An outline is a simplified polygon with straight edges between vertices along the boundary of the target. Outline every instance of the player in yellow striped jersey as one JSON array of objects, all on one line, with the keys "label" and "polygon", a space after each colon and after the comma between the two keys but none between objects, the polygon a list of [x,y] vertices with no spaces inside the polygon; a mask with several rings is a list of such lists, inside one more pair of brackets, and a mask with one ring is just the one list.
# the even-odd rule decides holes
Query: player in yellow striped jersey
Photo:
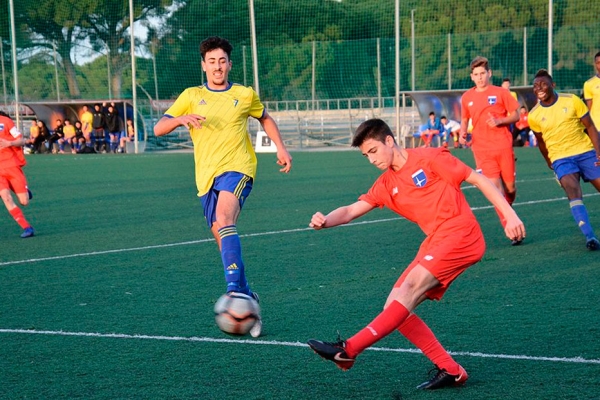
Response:
[{"label": "player in yellow striped jersey", "polygon": [[578,96],[571,94],[558,94],[554,89],[554,83],[552,78],[546,70],[542,69],[537,72],[534,79],[533,90],[539,102],[529,113],[529,124],[538,141],[540,151],[555,174],[569,201],[572,214],[578,226],[586,238],[586,247],[591,250],[600,250],[600,243],[596,237],[590,222],[586,207],[583,203],[580,179],[591,183],[600,193],[600,140],[598,136],[598,132],[593,123],[586,106]]},{"label": "player in yellow striped jersey", "polygon": [[600,129],[600,52],[595,54],[594,63],[597,74],[595,75],[584,83],[583,94],[587,105],[590,111],[591,117],[597,129]]},{"label": "player in yellow striped jersey", "polygon": [[[209,37],[200,44],[201,64],[208,80],[203,85],[186,89],[158,122],[153,130],[157,136],[165,135],[180,126],[188,128],[194,145],[196,184],[206,220],[220,249],[228,292],[241,292],[259,299],[251,290],[245,275],[245,267],[242,259],[241,244],[236,225],[243,204],[251,190],[258,162],[247,131],[248,116],[257,119],[268,136],[277,147],[277,162],[281,167],[280,172],[288,173],[292,165],[292,158],[285,147],[275,120],[268,114],[258,95],[252,88],[229,82],[228,75],[232,67],[231,55],[232,47],[228,40],[218,37]],[[249,331],[254,338],[260,335],[262,324],[261,320]]]}]

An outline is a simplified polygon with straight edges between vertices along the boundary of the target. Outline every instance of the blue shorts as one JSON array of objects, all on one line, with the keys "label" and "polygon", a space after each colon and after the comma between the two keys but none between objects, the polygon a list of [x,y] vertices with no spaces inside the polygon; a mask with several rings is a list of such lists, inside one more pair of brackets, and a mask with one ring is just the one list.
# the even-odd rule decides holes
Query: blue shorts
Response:
[{"label": "blue shorts", "polygon": [[204,210],[204,215],[209,228],[212,228],[212,226],[216,220],[216,210],[219,192],[224,191],[233,193],[239,200],[240,209],[242,208],[245,201],[252,189],[253,179],[247,175],[237,172],[227,172],[220,175],[214,179],[213,184],[207,193],[200,197],[201,202]]},{"label": "blue shorts", "polygon": [[594,165],[597,161],[595,149],[584,153],[569,157],[562,158],[557,160],[552,163],[552,167],[559,181],[564,176],[570,174],[579,173],[582,179],[586,182],[599,178],[600,178],[600,166],[596,166]]}]

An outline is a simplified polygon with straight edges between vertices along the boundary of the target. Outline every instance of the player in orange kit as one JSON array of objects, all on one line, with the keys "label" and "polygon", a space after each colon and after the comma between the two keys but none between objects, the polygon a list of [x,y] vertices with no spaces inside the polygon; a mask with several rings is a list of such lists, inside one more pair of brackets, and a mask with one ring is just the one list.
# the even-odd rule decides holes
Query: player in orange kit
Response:
[{"label": "player in orange kit", "polygon": [[358,147],[371,164],[384,171],[366,194],[360,196],[357,202],[336,209],[325,215],[319,212],[313,215],[309,226],[317,230],[346,224],[376,208],[385,206],[419,226],[427,236],[414,259],[401,275],[390,292],[382,312],[362,330],[347,340],[328,342],[311,339],[307,343],[320,356],[335,363],[342,370],[350,369],[360,353],[396,329],[424,353],[439,370],[434,377],[417,387],[421,389],[434,389],[465,384],[468,373],[446,351],[429,328],[414,312],[418,305],[427,299],[440,300],[451,283],[470,266],[481,260],[485,250],[485,242],[481,229],[460,188],[462,182],[467,182],[479,188],[486,197],[506,218],[505,233],[511,239],[523,240],[526,230],[520,219],[491,181],[473,170],[451,154],[447,149],[437,148],[405,149],[396,144],[393,133],[387,124],[378,118],[364,121],[358,128],[352,142],[352,147]]},{"label": "player in orange kit", "polygon": [[24,206],[28,205],[31,194],[27,186],[26,178],[21,169],[26,163],[22,148],[25,143],[25,140],[14,124],[11,118],[5,113],[0,111],[0,195],[9,213],[24,230],[20,238],[28,238],[34,236],[34,230],[26,219],[20,208],[15,203],[11,191],[16,194],[20,203]]},{"label": "player in orange kit", "polygon": [[[477,170],[492,181],[497,188],[503,193],[508,203],[512,205],[516,196],[516,188],[515,181],[516,171],[512,135],[509,126],[519,120],[519,103],[506,89],[490,84],[492,74],[487,58],[479,56],[470,63],[471,77],[476,86],[464,93],[461,99],[461,145],[466,142],[469,121],[471,118],[473,127],[472,136],[472,148]],[[504,227],[505,223],[498,209],[496,210]],[[522,241],[512,240],[511,245],[519,245]]]}]

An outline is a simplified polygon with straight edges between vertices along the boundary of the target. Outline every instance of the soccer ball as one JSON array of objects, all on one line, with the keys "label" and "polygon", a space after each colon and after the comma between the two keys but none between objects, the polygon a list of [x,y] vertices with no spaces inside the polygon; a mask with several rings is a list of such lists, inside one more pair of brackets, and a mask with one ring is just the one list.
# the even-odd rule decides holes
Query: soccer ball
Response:
[{"label": "soccer ball", "polygon": [[218,299],[214,306],[215,320],[217,325],[223,332],[236,335],[246,335],[258,319],[260,314],[260,309],[259,305],[254,298],[243,293],[231,292],[223,295]]}]

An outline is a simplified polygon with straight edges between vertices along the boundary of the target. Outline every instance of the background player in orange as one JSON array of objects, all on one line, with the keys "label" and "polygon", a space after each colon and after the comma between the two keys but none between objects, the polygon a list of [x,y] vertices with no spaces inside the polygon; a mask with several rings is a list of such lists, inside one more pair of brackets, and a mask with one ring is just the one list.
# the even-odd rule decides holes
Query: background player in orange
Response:
[{"label": "background player in orange", "polygon": [[506,220],[505,233],[511,239],[522,239],[525,235],[524,225],[496,187],[484,176],[476,172],[442,148],[405,149],[396,144],[392,131],[384,121],[377,119],[364,121],[358,128],[352,142],[352,147],[358,147],[371,164],[384,171],[366,194],[360,196],[357,202],[336,209],[326,215],[318,212],[313,215],[309,226],[317,230],[346,224],[376,208],[386,206],[403,217],[418,224],[427,236],[414,259],[398,279],[388,297],[382,312],[363,329],[346,341],[327,342],[311,339],[307,343],[320,356],[335,363],[343,370],[350,369],[361,352],[392,332],[397,330],[422,351],[438,368],[438,373],[430,380],[417,387],[423,389],[433,389],[464,384],[468,377],[467,372],[445,350],[428,327],[413,311],[418,305],[427,299],[440,300],[450,284],[469,267],[481,260],[485,250],[485,241],[479,225],[460,188],[462,182],[467,182],[479,188],[489,201],[502,212]]},{"label": "background player in orange", "polygon": [[[466,142],[469,119],[471,119],[473,127],[472,136],[472,148],[477,170],[492,181],[497,188],[503,193],[508,203],[512,205],[516,196],[516,188],[515,181],[516,171],[512,135],[509,126],[519,120],[518,108],[519,104],[508,90],[491,84],[490,80],[492,75],[488,61],[485,57],[478,56],[470,63],[471,77],[476,86],[464,93],[461,99],[461,145]],[[504,227],[506,222],[497,208],[496,210]],[[517,245],[522,242],[518,240],[512,240],[511,245]]]},{"label": "background player in orange", "polygon": [[9,213],[24,230],[20,238],[26,238],[34,236],[34,230],[26,219],[20,208],[15,203],[11,191],[16,194],[20,203],[24,206],[28,205],[31,194],[27,186],[26,178],[21,169],[26,163],[22,148],[25,143],[25,140],[14,124],[11,118],[5,113],[0,111],[0,195]]}]

